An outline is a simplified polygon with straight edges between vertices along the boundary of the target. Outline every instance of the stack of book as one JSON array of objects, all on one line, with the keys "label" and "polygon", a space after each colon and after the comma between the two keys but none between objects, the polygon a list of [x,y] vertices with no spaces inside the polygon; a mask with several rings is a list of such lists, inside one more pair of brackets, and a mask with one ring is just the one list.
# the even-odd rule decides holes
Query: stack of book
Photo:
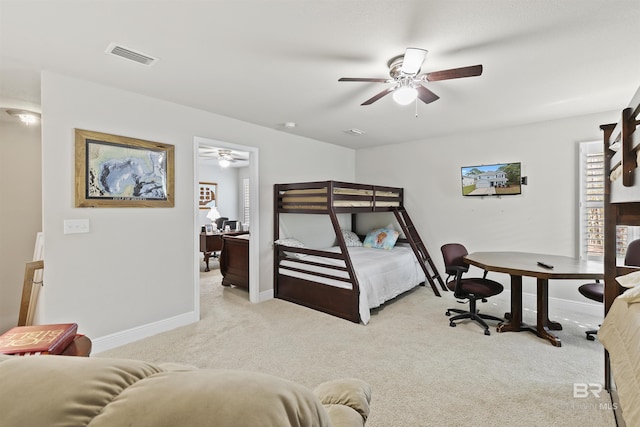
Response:
[{"label": "stack of book", "polygon": [[78,325],[75,323],[68,323],[66,324],[56,324],[25,326],[15,327],[0,335],[0,353],[4,354],[24,356],[29,355],[61,354],[75,339]]}]

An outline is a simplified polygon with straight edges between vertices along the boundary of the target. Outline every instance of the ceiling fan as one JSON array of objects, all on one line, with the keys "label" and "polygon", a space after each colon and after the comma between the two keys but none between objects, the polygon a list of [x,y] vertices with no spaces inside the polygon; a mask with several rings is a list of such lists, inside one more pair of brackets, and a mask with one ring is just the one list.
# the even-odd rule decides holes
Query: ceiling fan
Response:
[{"label": "ceiling fan", "polygon": [[231,163],[240,162],[244,162],[248,161],[248,156],[244,155],[247,153],[233,151],[229,149],[217,148],[199,147],[199,155],[204,158],[210,158],[218,161],[218,164],[222,167],[228,167]]},{"label": "ceiling fan", "polygon": [[407,48],[404,54],[391,58],[388,63],[390,78],[352,78],[344,77],[339,79],[340,82],[364,82],[391,83],[392,85],[364,102],[360,105],[369,105],[392,92],[394,100],[399,104],[406,105],[418,99],[427,104],[436,101],[440,97],[424,86],[423,82],[445,80],[482,75],[483,65],[477,65],[420,74],[421,67],[426,57],[427,50],[416,48]]}]

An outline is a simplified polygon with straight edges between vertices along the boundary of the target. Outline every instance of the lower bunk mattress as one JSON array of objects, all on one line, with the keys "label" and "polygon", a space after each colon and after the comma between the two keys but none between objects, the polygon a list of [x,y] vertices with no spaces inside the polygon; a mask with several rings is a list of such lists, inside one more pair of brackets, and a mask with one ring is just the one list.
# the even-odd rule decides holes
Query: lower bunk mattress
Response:
[{"label": "lower bunk mattress", "polygon": [[598,332],[598,339],[609,352],[611,367],[619,398],[623,417],[627,426],[640,426],[640,302],[630,303],[619,297],[613,302]]},{"label": "lower bunk mattress", "polygon": [[[408,246],[396,245],[393,249],[387,250],[359,247],[349,247],[348,250],[360,289],[359,300],[359,309],[360,319],[363,324],[367,324],[370,319],[370,310],[425,282],[426,277],[412,249]],[[309,273],[288,270],[284,268],[279,268],[279,274],[299,278],[332,286],[348,289],[353,289],[350,283],[316,275],[313,273],[319,273],[348,278],[348,272],[299,263],[294,258],[281,261],[281,267],[288,267],[307,270]],[[302,259],[327,265],[344,266],[343,260],[310,255],[302,257]],[[334,247],[323,250],[327,252],[340,253],[340,247]]]}]

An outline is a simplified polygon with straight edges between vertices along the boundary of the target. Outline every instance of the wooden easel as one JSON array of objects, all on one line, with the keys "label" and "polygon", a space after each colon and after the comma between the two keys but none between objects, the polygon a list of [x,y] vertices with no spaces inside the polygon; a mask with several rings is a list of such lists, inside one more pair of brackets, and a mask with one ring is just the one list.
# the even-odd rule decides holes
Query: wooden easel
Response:
[{"label": "wooden easel", "polygon": [[37,289],[34,293],[34,289],[42,284],[42,281],[34,279],[35,277],[36,271],[44,269],[44,260],[39,260],[26,263],[22,294],[20,309],[19,313],[18,326],[28,326],[33,324],[33,319],[36,299],[38,294]]},{"label": "wooden easel", "polygon": [[37,274],[38,270],[44,270],[44,260],[26,262],[21,303],[18,322],[18,326],[23,326],[32,325],[35,311],[35,305],[39,291],[39,287],[42,283],[42,274]]}]

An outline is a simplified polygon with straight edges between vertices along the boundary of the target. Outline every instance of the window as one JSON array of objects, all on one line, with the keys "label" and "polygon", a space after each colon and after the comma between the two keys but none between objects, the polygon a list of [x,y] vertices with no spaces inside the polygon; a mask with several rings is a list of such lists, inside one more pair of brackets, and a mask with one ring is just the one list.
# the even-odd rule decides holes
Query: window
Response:
[{"label": "window", "polygon": [[250,199],[249,195],[250,195],[249,179],[245,178],[243,181],[243,216],[242,223],[249,225],[250,221]]},{"label": "window", "polygon": [[[580,254],[582,259],[593,260],[603,260],[604,252],[604,164],[603,144],[601,141],[580,143]],[[621,261],[624,257],[629,242],[640,237],[640,227],[618,226],[616,231],[617,237],[617,256]]]},{"label": "window", "polygon": [[581,258],[588,259],[602,260],[604,252],[604,163],[603,144],[599,141],[580,144],[580,250]]}]

